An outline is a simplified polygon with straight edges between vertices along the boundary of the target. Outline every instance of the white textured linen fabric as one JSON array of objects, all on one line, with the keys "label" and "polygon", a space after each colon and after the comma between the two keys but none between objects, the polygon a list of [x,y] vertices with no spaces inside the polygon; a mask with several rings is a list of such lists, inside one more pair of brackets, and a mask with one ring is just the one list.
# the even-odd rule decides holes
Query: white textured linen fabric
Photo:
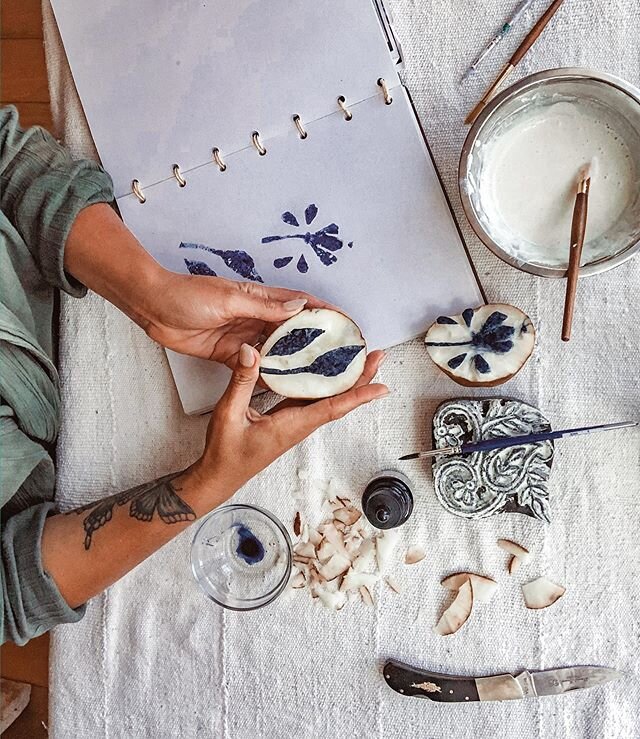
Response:
[{"label": "white textured linen fabric", "polygon": [[[51,655],[50,726],[52,737],[338,737],[519,737],[631,739],[640,736],[639,638],[640,634],[640,441],[636,431],[568,439],[558,445],[551,487],[553,520],[544,539],[540,525],[512,515],[471,523],[449,515],[437,504],[430,475],[423,465],[408,467],[417,488],[416,512],[401,532],[398,559],[408,544],[423,543],[429,554],[421,564],[393,568],[405,591],[399,595],[381,587],[373,609],[353,603],[338,614],[324,610],[304,592],[289,593],[261,612],[228,613],[205,600],[192,581],[189,565],[190,529],[90,604],[83,622],[54,630]],[[463,216],[456,188],[457,159],[464,137],[463,116],[546,4],[539,0],[484,67],[482,74],[461,88],[457,82],[465,67],[513,7],[515,0],[388,0],[406,59],[405,77],[489,300],[516,304],[531,316],[540,334],[535,354],[523,371],[498,392],[540,406],[557,428],[640,416],[640,329],[635,302],[640,286],[640,258],[580,284],[573,340],[566,346],[559,340],[564,284],[519,273],[492,256],[473,235]],[[64,418],[58,449],[58,500],[66,509],[187,465],[201,449],[207,419],[183,416],[163,352],[111,306],[92,294],[80,302],[63,297],[60,356]],[[496,391],[461,390],[432,366],[419,340],[393,349],[381,373],[393,395],[314,435],[246,486],[235,498],[267,507],[289,525],[298,505],[291,494],[303,486],[307,516],[317,515],[321,494],[315,480],[341,478],[352,495],[358,495],[370,474],[393,463],[399,454],[429,444],[431,418],[439,402],[447,398],[497,395]],[[379,671],[388,656],[438,671],[471,675],[582,664],[602,664],[624,670],[627,678],[604,688],[561,697],[493,704],[439,705],[400,696],[386,688]],[[513,77],[556,66],[584,66],[618,74],[640,84],[640,6],[636,0],[569,0]],[[96,156],[48,3],[43,0],[45,36],[54,121],[63,140],[78,155]],[[493,602],[478,607],[468,625],[455,636],[440,639],[430,631],[447,599],[438,583],[442,575],[463,568],[493,574],[501,583]],[[526,611],[518,585],[543,573],[567,586],[566,596],[547,612]],[[515,537],[539,548],[535,560],[513,579],[505,575],[506,556],[494,546],[497,536]]]}]

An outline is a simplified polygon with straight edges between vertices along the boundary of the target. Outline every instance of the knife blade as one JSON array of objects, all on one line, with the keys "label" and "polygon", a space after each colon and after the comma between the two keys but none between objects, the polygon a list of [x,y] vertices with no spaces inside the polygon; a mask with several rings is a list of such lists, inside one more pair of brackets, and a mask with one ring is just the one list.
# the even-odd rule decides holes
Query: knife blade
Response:
[{"label": "knife blade", "polygon": [[623,674],[611,668],[591,666],[578,666],[535,672],[523,671],[515,675],[509,673],[484,677],[466,677],[428,671],[412,667],[394,660],[390,660],[385,664],[383,672],[384,679],[391,688],[400,694],[425,698],[438,702],[457,702],[496,701],[564,694],[570,691],[594,687],[622,678]]}]

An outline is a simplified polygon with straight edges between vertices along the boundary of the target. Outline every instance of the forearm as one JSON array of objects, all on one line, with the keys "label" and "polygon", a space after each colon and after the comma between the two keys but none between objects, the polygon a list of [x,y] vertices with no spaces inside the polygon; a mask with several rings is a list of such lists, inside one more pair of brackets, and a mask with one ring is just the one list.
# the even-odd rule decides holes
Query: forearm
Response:
[{"label": "forearm", "polygon": [[118,580],[196,520],[226,500],[234,491],[227,490],[224,482],[205,481],[192,469],[173,477],[162,478],[156,482],[114,495],[90,505],[48,518],[45,524],[42,537],[42,561],[44,570],[54,579],[61,594],[71,607],[77,607]]},{"label": "forearm", "polygon": [[144,325],[151,311],[151,301],[156,300],[162,292],[161,284],[168,273],[148,253],[123,223],[111,207],[106,204],[95,204],[81,211],[74,222],[67,239],[64,256],[64,268],[79,281],[112,303],[140,325]]}]

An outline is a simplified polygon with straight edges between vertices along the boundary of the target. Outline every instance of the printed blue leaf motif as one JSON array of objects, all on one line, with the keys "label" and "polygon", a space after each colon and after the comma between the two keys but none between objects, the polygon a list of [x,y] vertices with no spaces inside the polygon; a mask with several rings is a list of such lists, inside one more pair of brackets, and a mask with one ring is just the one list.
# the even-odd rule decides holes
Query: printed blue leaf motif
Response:
[{"label": "printed blue leaf motif", "polygon": [[447,316],[441,316],[437,318],[436,323],[440,324],[455,325],[456,325],[457,322],[452,318]]},{"label": "printed blue leaf motif", "polygon": [[474,364],[478,372],[482,374],[490,373],[490,367],[486,360],[479,354],[474,356]]},{"label": "printed blue leaf motif", "polygon": [[[318,210],[317,206],[314,204],[310,204],[305,211],[305,221],[307,225],[310,225],[316,217]],[[298,226],[298,223],[294,224]]]},{"label": "printed blue leaf motif", "polygon": [[483,331],[485,330],[489,331],[495,328],[501,324],[507,319],[507,315],[498,311],[494,311],[485,322],[483,327]]},{"label": "printed blue leaf motif", "polygon": [[289,225],[296,226],[300,225],[297,219],[293,213],[287,211],[287,212],[283,213],[281,217],[283,221]]},{"label": "printed blue leaf motif", "polygon": [[463,319],[468,327],[470,327],[472,319],[474,314],[474,310],[470,308],[464,310],[462,314]]},{"label": "printed blue leaf motif", "polygon": [[[331,223],[316,232],[303,232],[291,234],[266,236],[261,239],[261,244],[269,244],[277,241],[294,240],[300,240],[311,247],[315,254],[323,265],[329,266],[337,262],[337,258],[327,252],[336,252],[343,248],[344,242],[336,236],[339,232],[339,226],[335,223]],[[315,220],[319,209],[313,202],[305,210],[305,221],[308,226]],[[287,211],[280,216],[284,222],[290,225],[299,227],[299,221],[293,213]],[[303,274],[308,271],[309,266],[305,256],[301,254],[296,263],[297,270]],[[289,264],[294,257],[280,257],[274,260],[274,266],[279,269]],[[349,248],[353,248],[353,241],[348,243]]]},{"label": "printed blue leaf motif", "polygon": [[240,250],[220,250],[201,244],[181,242],[179,248],[196,249],[204,250],[221,258],[227,267],[240,276],[250,280],[262,283],[264,279],[256,272],[254,260],[247,252]]},{"label": "printed blue leaf motif", "polygon": [[353,241],[349,241],[351,242],[348,242],[348,247],[351,248],[353,247]]},{"label": "printed blue leaf motif", "polygon": [[323,231],[311,235],[310,242],[312,246],[317,245],[321,246],[331,251],[336,251],[342,248],[343,242],[335,236],[327,234]]},{"label": "printed blue leaf motif", "polygon": [[311,245],[314,251],[324,265],[329,266],[337,261],[337,257],[329,252],[326,251],[315,245]]},{"label": "printed blue leaf motif", "polygon": [[455,369],[459,367],[468,354],[464,353],[454,357],[448,361],[448,365],[451,369]]},{"label": "printed blue leaf motif", "polygon": [[305,328],[301,329],[294,329],[277,341],[269,351],[266,356],[286,356],[294,354],[308,346],[317,338],[325,332],[323,329],[315,328]]},{"label": "printed blue leaf motif", "polygon": [[291,375],[307,373],[320,375],[327,377],[334,377],[343,373],[351,363],[356,356],[365,348],[361,345],[354,345],[334,349],[319,356],[308,366],[285,369],[267,368],[264,367],[260,369],[260,373],[275,375]]},{"label": "printed blue leaf motif", "polygon": [[193,261],[186,259],[184,259],[185,264],[189,272],[194,275],[217,276],[216,272],[211,269],[205,262],[197,261]]}]

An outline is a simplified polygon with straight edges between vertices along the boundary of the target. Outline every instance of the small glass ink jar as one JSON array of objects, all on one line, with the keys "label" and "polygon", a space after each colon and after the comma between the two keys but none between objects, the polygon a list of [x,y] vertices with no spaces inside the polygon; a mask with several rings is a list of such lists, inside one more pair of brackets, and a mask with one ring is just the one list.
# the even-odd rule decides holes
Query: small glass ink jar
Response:
[{"label": "small glass ink jar", "polygon": [[269,604],[281,594],[287,585],[292,568],[292,545],[287,531],[277,518],[262,508],[245,504],[231,504],[216,509],[203,520],[195,534],[191,549],[191,560],[194,577],[205,594],[216,603],[231,610],[253,610]]},{"label": "small glass ink jar", "polygon": [[368,483],[362,497],[362,509],[368,521],[375,527],[379,529],[389,529],[397,527],[405,523],[413,511],[413,497],[410,480],[401,472],[394,470],[383,470],[375,475]]}]

